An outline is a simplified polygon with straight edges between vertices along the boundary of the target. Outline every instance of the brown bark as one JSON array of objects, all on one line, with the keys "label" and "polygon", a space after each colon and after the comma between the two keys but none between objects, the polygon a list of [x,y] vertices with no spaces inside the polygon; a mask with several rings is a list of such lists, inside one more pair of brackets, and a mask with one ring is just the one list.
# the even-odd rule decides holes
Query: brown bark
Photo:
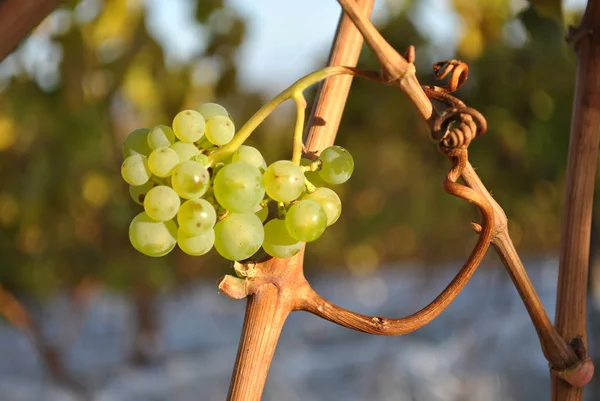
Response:
[{"label": "brown bark", "polygon": [[[572,31],[573,43],[577,51],[578,64],[569,149],[565,195],[564,213],[561,237],[561,246],[555,326],[560,335],[568,342],[580,337],[579,353],[586,353],[587,344],[586,323],[586,298],[588,274],[590,235],[594,189],[600,133],[600,67],[598,63],[600,59],[600,0],[589,0],[580,27]],[[557,401],[577,401],[582,399],[583,389],[574,387],[552,374],[552,400]]]},{"label": "brown bark", "polygon": [[61,0],[5,0],[0,3],[0,61],[10,54],[34,28],[42,22],[44,18],[50,14],[61,2]]}]

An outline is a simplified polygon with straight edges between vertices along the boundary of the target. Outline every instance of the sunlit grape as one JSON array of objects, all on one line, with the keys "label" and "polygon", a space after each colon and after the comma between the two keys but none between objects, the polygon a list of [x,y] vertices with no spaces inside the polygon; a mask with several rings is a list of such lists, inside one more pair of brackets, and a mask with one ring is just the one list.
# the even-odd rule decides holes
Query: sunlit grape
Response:
[{"label": "sunlit grape", "polygon": [[148,165],[151,172],[155,175],[159,177],[167,177],[173,174],[175,167],[180,163],[177,153],[173,149],[166,147],[161,147],[153,150],[148,159]]},{"label": "sunlit grape", "polygon": [[275,200],[283,202],[288,202],[297,199],[302,193],[304,186],[304,174],[299,166],[290,161],[280,160],[270,165],[267,169],[264,175],[264,181],[265,189],[269,197]]},{"label": "sunlit grape", "polygon": [[183,231],[180,227],[177,234],[177,242],[180,249],[187,254],[194,256],[204,255],[212,249],[215,239],[215,231],[211,228],[202,232],[200,235],[191,235],[184,230]]},{"label": "sunlit grape", "polygon": [[133,131],[128,135],[124,142],[122,152],[124,160],[125,159],[130,156],[138,154],[148,156],[152,150],[149,146],[147,138],[150,130],[147,128],[141,128]]},{"label": "sunlit grape", "polygon": [[132,199],[139,205],[143,205],[144,199],[148,191],[153,188],[156,184],[151,181],[149,181],[144,184],[140,186],[129,186],[129,192]]},{"label": "sunlit grape", "polygon": [[259,170],[245,162],[234,162],[223,167],[217,174],[213,185],[215,197],[221,206],[228,210],[239,213],[250,212],[263,198],[265,192],[261,174]]},{"label": "sunlit grape", "polygon": [[263,172],[267,169],[266,163],[262,155],[259,150],[251,146],[241,145],[232,156],[232,162],[243,161],[257,168]]},{"label": "sunlit grape", "polygon": [[193,156],[190,160],[197,162],[205,166],[208,164],[208,156],[204,154],[200,154]]},{"label": "sunlit grape", "polygon": [[192,236],[199,235],[203,232],[213,228],[216,222],[216,212],[214,207],[205,199],[192,199],[184,202],[181,206],[177,215],[177,220],[179,227]]},{"label": "sunlit grape", "polygon": [[312,200],[318,202],[322,206],[324,210],[327,215],[327,226],[330,226],[335,223],[338,219],[341,213],[342,208],[341,201],[339,197],[336,192],[328,188],[322,187],[318,188],[312,193],[304,195],[302,199],[307,200]]},{"label": "sunlit grape", "polygon": [[198,149],[194,144],[177,141],[169,147],[176,152],[178,156],[179,162],[181,162],[189,160],[193,157],[199,155],[200,151]]},{"label": "sunlit grape", "polygon": [[258,206],[253,210],[255,210],[255,214],[260,220],[263,224],[265,222],[269,214],[269,209],[267,205],[266,205],[262,207]]},{"label": "sunlit grape", "polygon": [[284,220],[274,219],[267,223],[264,227],[265,234],[264,241],[262,246],[266,253],[274,257],[284,258],[288,258],[295,255],[301,250],[304,243],[295,239],[289,234]]},{"label": "sunlit grape", "polygon": [[233,137],[235,133],[235,127],[232,121],[228,117],[222,116],[216,116],[207,120],[206,125],[205,133],[205,137],[213,144],[219,146],[225,145],[230,142]]},{"label": "sunlit grape", "polygon": [[310,242],[315,240],[320,237],[327,227],[327,216],[321,205],[317,202],[312,200],[303,200],[291,206],[287,213],[285,221],[288,232],[292,237],[299,241]]},{"label": "sunlit grape", "polygon": [[180,199],[176,192],[170,187],[163,185],[159,185],[149,190],[144,199],[144,209],[151,218],[158,221],[165,221],[173,219],[175,217],[180,206]]},{"label": "sunlit grape", "polygon": [[354,161],[350,153],[345,149],[339,146],[331,146],[322,151],[319,157],[322,162],[321,170],[319,170],[319,174],[324,181],[331,184],[339,184],[343,183],[349,179],[353,172],[354,166]]},{"label": "sunlit grape", "polygon": [[206,120],[210,119],[216,116],[224,116],[229,118],[229,114],[225,108],[225,107],[215,103],[205,103],[201,105],[195,110],[202,114],[205,119]]},{"label": "sunlit grape", "polygon": [[121,174],[123,178],[129,185],[136,186],[140,186],[148,182],[151,176],[151,172],[148,166],[148,160],[145,156],[138,154],[134,154],[134,155],[127,157],[123,163],[121,169]]},{"label": "sunlit grape", "polygon": [[132,221],[129,228],[129,236],[131,244],[140,252],[148,256],[156,257],[163,256],[170,252],[176,246],[177,227],[173,220],[163,222],[157,221],[149,217],[146,212],[140,212]]},{"label": "sunlit grape", "polygon": [[148,132],[147,139],[148,144],[151,149],[156,149],[162,147],[168,147],[172,145],[175,141],[175,136],[171,128],[165,125],[157,125]]},{"label": "sunlit grape", "polygon": [[201,197],[207,190],[209,183],[209,174],[205,167],[194,161],[189,160],[181,163],[176,167],[171,178],[171,184],[173,188],[179,196],[185,199],[195,199]]},{"label": "sunlit grape", "polygon": [[198,141],[203,137],[205,129],[205,120],[201,113],[193,110],[183,110],[175,116],[172,126],[175,136],[184,142],[191,143]]},{"label": "sunlit grape", "polygon": [[226,259],[234,261],[247,259],[259,250],[264,240],[264,230],[259,218],[253,213],[231,213],[215,225],[215,247],[218,253]]}]

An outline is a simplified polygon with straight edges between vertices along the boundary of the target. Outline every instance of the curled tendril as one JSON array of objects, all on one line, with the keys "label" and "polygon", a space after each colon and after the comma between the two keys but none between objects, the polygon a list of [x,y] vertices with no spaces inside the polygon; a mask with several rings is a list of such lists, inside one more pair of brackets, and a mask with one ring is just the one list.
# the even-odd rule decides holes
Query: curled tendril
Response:
[{"label": "curled tendril", "polygon": [[446,87],[430,86],[424,86],[423,88],[427,96],[443,103],[449,107],[436,118],[432,126],[432,138],[439,142],[440,150],[445,153],[450,152],[455,149],[466,149],[474,138],[484,133],[487,129],[487,123],[483,115],[476,110],[467,106],[460,100],[450,94],[460,88],[465,82],[468,77],[468,67],[466,63],[456,60],[448,60],[434,64],[433,69],[435,79],[442,80],[450,75]]}]

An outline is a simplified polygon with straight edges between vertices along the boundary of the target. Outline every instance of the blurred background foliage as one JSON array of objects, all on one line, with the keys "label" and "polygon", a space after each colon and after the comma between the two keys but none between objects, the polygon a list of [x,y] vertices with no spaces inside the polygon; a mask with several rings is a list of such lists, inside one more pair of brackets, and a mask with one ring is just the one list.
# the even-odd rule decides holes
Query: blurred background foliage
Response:
[{"label": "blurred background foliage", "polygon": [[[200,277],[215,278],[230,271],[230,266],[213,251],[207,257],[191,258],[176,250],[166,257],[155,259],[138,254],[128,242],[127,226],[140,207],[129,198],[128,187],[120,178],[121,144],[128,133],[135,128],[169,122],[177,111],[211,101],[227,106],[239,127],[267,100],[262,93],[239,90],[236,54],[246,35],[245,23],[236,10],[221,0],[197,1],[195,8],[196,27],[207,36],[206,47],[184,63],[172,63],[161,44],[147,31],[147,12],[142,0],[105,0],[90,8],[89,1],[65,1],[4,64],[0,82],[0,282],[9,290],[42,298],[59,290],[74,291],[91,283],[126,291],[145,299],[158,289],[176,286]],[[456,95],[488,117],[489,132],[471,145],[471,160],[483,180],[510,217],[510,230],[517,248],[525,254],[556,254],[559,241],[561,210],[575,70],[574,53],[563,41],[565,23],[578,20],[577,13],[565,12],[560,22],[552,6],[539,12],[528,6],[515,12],[510,0],[456,0],[449,2],[461,22],[455,57],[470,63],[470,78]],[[464,258],[475,241],[468,222],[478,216],[473,206],[444,194],[440,184],[450,165],[431,142],[423,123],[400,90],[355,80],[340,129],[337,143],[349,149],[356,161],[356,173],[348,183],[337,187],[345,207],[341,219],[319,240],[308,245],[306,265],[310,272],[339,267],[361,275],[385,265],[399,265],[408,260],[434,266],[445,260]],[[389,2],[386,22],[379,26],[384,36],[401,52],[411,43],[417,48],[417,68],[423,84],[433,84],[431,65],[444,53],[427,34],[428,26],[416,26],[413,16],[422,1]],[[268,119],[250,139],[271,162],[290,155],[294,117]],[[359,64],[365,68],[377,69],[373,55],[365,47]]]}]

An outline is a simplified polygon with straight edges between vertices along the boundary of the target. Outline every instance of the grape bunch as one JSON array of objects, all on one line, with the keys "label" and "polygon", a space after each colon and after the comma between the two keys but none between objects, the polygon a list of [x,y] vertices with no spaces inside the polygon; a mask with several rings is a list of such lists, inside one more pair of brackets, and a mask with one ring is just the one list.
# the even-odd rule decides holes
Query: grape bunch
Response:
[{"label": "grape bunch", "polygon": [[122,177],[130,186],[130,196],[145,209],[134,217],[129,228],[129,237],[133,247],[143,254],[154,257],[166,256],[177,244],[184,253],[196,256],[206,254],[214,247],[219,254],[228,260],[237,261],[249,258],[262,248],[273,257],[288,258],[299,252],[305,242],[314,241],[322,235],[326,228],[336,222],[341,212],[341,200],[332,189],[314,184],[340,184],[348,180],[353,172],[354,162],[349,152],[337,145],[324,149],[316,161],[302,159],[300,165],[288,160],[279,160],[268,166],[259,150],[251,146],[241,145],[225,161],[212,164],[209,157],[231,141],[235,133],[235,126],[228,112],[223,106],[213,103],[205,103],[195,110],[183,110],[175,116],[171,127],[164,125],[134,130],[126,138],[123,149]]}]

